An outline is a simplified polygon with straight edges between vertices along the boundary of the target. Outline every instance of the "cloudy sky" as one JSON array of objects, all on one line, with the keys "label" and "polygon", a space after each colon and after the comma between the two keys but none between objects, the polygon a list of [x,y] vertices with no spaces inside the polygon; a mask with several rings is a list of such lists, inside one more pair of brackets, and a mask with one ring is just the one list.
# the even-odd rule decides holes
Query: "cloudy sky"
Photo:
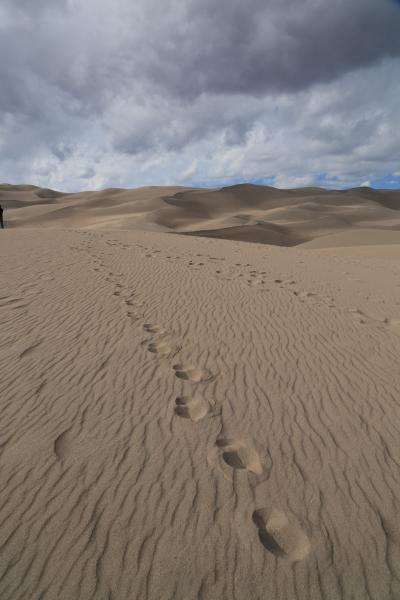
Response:
[{"label": "cloudy sky", "polygon": [[400,1],[389,0],[0,0],[0,181],[14,183],[26,182],[68,191],[106,187],[174,184],[220,186],[241,181],[251,181],[283,187],[298,187],[312,184],[339,188],[363,184],[378,187],[400,187]]}]

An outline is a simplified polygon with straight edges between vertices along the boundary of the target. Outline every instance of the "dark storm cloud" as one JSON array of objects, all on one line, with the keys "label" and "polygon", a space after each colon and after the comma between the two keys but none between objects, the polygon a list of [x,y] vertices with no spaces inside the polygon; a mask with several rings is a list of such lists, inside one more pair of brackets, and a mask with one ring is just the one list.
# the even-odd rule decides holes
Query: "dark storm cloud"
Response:
[{"label": "dark storm cloud", "polygon": [[[329,81],[351,70],[369,65],[383,58],[400,55],[400,10],[390,1],[377,2],[373,0],[306,0],[302,2],[295,0],[250,0],[243,2],[236,0],[205,1],[186,2],[185,21],[180,28],[177,21],[169,29],[161,23],[161,36],[155,41],[150,39],[151,52],[145,64],[146,76],[162,84],[173,93],[181,95],[196,95],[203,92],[232,93],[262,93],[270,91],[290,91],[302,89],[314,83]],[[154,22],[149,24],[149,30],[156,32]]]},{"label": "dark storm cloud", "polygon": [[[353,152],[355,139],[373,136],[384,130],[382,123],[396,122],[398,93],[388,74],[384,75],[386,115],[376,109],[371,114],[368,105],[379,106],[379,90],[375,84],[386,64],[400,55],[400,2],[394,0],[127,0],[0,0],[0,159],[9,160],[14,173],[43,173],[77,163],[77,176],[91,178],[94,174],[91,164],[110,153],[110,172],[118,164],[117,155],[153,157],[156,162],[165,149],[184,158],[184,152],[197,154],[194,146],[205,148],[210,138],[226,149],[273,140],[282,155],[291,151],[290,135],[313,139],[314,147],[323,148],[327,155]],[[330,85],[347,78],[340,97],[329,87],[329,97],[321,101],[317,86]],[[348,127],[352,140],[337,126],[351,116],[352,121]],[[308,103],[307,94],[321,107],[314,119],[315,107]],[[381,162],[387,145],[381,137],[386,134],[380,134]],[[366,73],[361,87],[355,76],[361,72]],[[331,111],[331,122],[325,120],[325,110]]]},{"label": "dark storm cloud", "polygon": [[[45,84],[52,85],[80,101],[73,110],[102,109],[110,94],[135,83],[140,85],[151,84],[183,99],[205,93],[235,93],[258,94],[274,91],[290,91],[303,89],[314,83],[329,81],[349,71],[369,65],[386,57],[400,55],[400,8],[393,0],[252,0],[163,0],[136,0],[133,10],[128,0],[116,0],[112,3],[102,1],[84,0],[72,2],[65,0],[14,1],[6,0],[4,5],[14,17],[14,26],[1,33],[0,44],[3,106],[26,110],[26,97],[32,97],[29,79],[36,77]],[[31,75],[24,84],[24,72]]]}]

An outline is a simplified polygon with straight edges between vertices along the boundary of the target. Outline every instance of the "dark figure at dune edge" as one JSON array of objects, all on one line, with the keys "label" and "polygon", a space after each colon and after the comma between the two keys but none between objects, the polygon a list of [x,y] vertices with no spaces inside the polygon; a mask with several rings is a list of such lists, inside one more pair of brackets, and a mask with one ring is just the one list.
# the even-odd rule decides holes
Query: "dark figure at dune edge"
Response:
[{"label": "dark figure at dune edge", "polygon": [[1,205],[0,206],[0,226],[3,230],[4,228],[3,213],[3,209]]}]

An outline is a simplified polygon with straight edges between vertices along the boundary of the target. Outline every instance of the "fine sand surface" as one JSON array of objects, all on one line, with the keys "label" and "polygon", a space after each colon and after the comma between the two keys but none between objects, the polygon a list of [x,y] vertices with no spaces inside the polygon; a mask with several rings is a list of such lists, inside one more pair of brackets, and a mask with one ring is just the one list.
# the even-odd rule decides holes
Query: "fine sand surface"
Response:
[{"label": "fine sand surface", "polygon": [[[302,217],[289,205],[284,209],[271,197],[270,209],[252,193],[243,226],[267,232],[262,244],[210,237],[175,234],[215,229],[222,238],[236,209],[244,210],[244,193],[169,189],[170,203],[165,202],[165,188],[55,196],[28,186],[13,191],[3,185],[0,197],[10,229],[0,231],[0,376],[0,599],[5,600],[396,600],[400,598],[400,253],[396,195],[388,193],[349,209],[348,193],[336,193],[330,206],[320,210],[327,225]],[[282,216],[257,227],[256,211],[275,211]],[[231,194],[231,199],[214,206],[206,195]],[[300,214],[306,210],[300,196],[308,191],[296,190]]]}]

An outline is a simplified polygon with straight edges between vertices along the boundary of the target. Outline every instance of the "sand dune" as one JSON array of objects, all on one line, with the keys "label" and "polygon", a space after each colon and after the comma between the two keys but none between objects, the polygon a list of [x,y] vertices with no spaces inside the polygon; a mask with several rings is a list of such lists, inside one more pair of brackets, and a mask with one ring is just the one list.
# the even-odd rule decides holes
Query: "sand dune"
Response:
[{"label": "sand dune", "polygon": [[[31,186],[0,186],[0,201],[7,209],[8,227],[50,227],[108,229],[131,229],[183,233],[195,235],[284,246],[294,246],[327,237],[327,244],[337,244],[331,236],[346,232],[346,246],[351,242],[352,232],[357,231],[354,244],[358,246],[358,230],[377,230],[379,243],[400,243],[400,192],[396,190],[375,190],[368,188],[357,188],[352,190],[332,191],[315,188],[305,188],[297,190],[281,190],[264,186],[243,184],[217,190],[193,189],[170,187],[152,187],[130,190],[110,189],[97,192],[86,192],[74,194],[64,194]],[[324,242],[320,239],[317,245],[323,248]]]},{"label": "sand dune", "polygon": [[[396,194],[361,190],[359,206],[355,192],[252,190],[247,204],[242,185],[221,192],[174,189],[114,190],[61,196],[26,186],[13,190],[3,186],[0,194],[10,228],[0,232],[0,324],[0,418],[0,600],[266,600],[393,600],[400,596],[400,481],[399,474],[400,372],[397,365],[400,349],[400,244],[396,242]],[[240,242],[248,233],[265,243]],[[288,247],[296,235],[310,241]],[[234,227],[236,240],[220,239]],[[186,235],[199,226],[200,236]]]}]

